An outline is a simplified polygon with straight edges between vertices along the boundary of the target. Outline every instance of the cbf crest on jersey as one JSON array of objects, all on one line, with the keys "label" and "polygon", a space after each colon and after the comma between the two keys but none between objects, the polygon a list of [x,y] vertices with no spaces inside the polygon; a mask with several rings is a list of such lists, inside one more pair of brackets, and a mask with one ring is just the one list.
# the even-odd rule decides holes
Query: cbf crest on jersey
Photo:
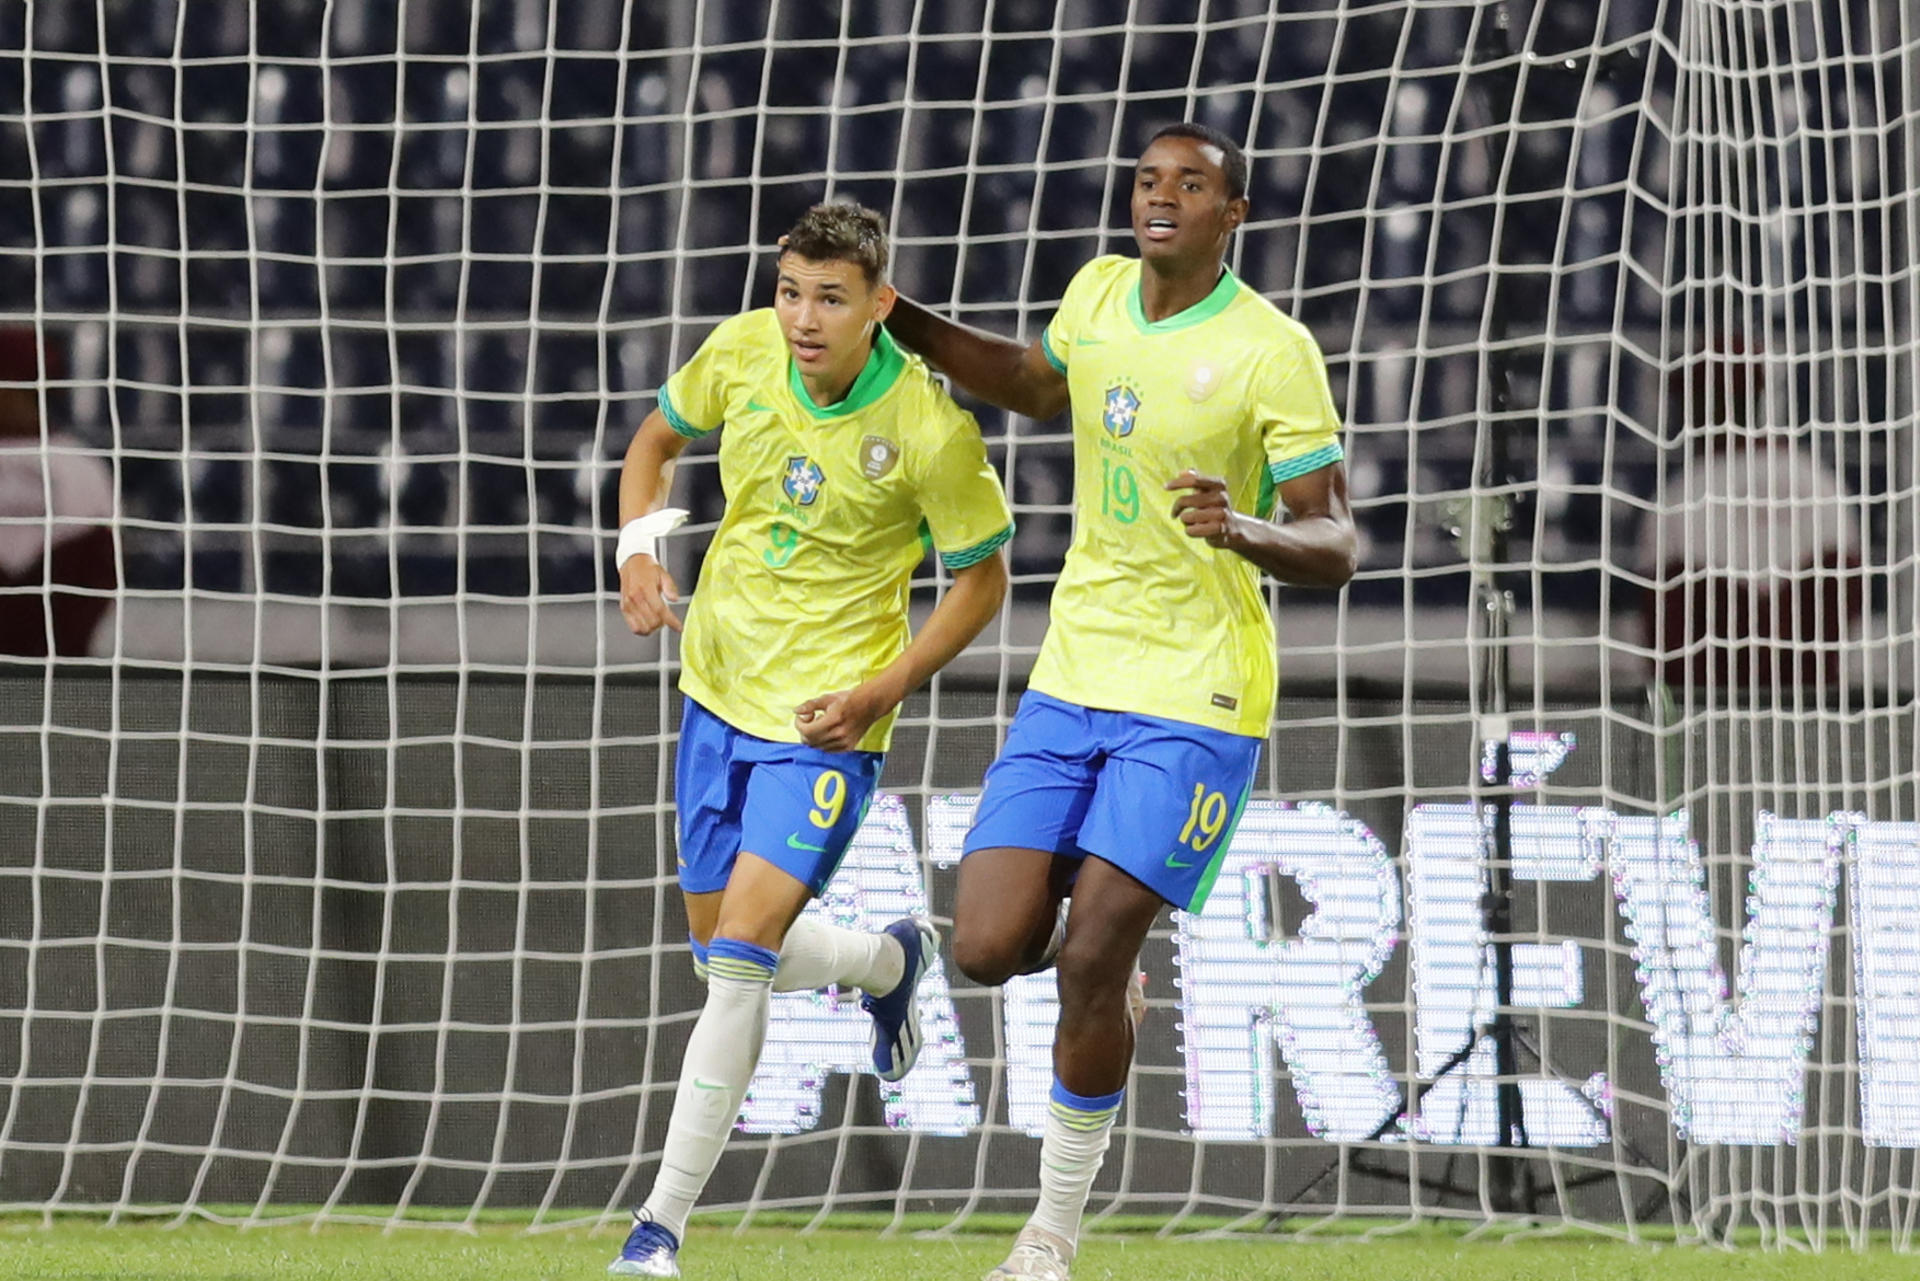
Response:
[{"label": "cbf crest on jersey", "polygon": [[819,466],[806,456],[789,456],[783,478],[782,487],[787,497],[797,505],[806,506],[814,502],[824,482],[824,474]]},{"label": "cbf crest on jersey", "polygon": [[1124,381],[1109,387],[1105,393],[1102,420],[1105,429],[1114,437],[1125,437],[1133,430],[1137,413],[1141,402],[1135,390]]}]

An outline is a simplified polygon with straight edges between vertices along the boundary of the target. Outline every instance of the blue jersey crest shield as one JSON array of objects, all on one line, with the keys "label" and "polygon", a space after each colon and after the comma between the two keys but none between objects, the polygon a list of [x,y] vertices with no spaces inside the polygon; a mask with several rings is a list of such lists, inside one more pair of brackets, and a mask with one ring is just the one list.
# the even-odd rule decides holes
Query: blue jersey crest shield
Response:
[{"label": "blue jersey crest shield", "polygon": [[1117,438],[1127,436],[1133,429],[1140,402],[1139,398],[1132,388],[1122,382],[1109,387],[1105,394],[1102,417],[1102,423],[1109,434]]},{"label": "blue jersey crest shield", "polygon": [[820,467],[806,456],[792,456],[787,461],[782,483],[783,491],[790,500],[800,506],[811,505],[817,497],[824,480],[824,474]]}]

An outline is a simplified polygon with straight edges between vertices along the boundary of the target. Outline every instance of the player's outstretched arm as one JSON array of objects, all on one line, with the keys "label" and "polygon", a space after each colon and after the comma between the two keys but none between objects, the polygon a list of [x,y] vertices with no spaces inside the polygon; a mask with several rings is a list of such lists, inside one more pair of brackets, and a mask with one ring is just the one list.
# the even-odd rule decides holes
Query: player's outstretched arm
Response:
[{"label": "player's outstretched arm", "polygon": [[1190,537],[1205,539],[1212,546],[1238,553],[1283,582],[1301,586],[1338,588],[1349,582],[1356,567],[1357,543],[1348,497],[1344,465],[1336,463],[1281,483],[1277,491],[1291,518],[1285,525],[1233,510],[1225,480],[1188,470],[1166,483],[1167,490],[1184,491],[1173,503],[1173,513]]},{"label": "player's outstretched arm", "polygon": [[[674,431],[658,408],[647,415],[630,444],[623,463],[619,489],[620,527],[659,508],[671,486],[673,462],[689,441]],[[643,552],[626,557],[619,565],[621,614],[633,632],[648,636],[663,626],[679,631],[682,625],[668,604],[679,599],[678,587],[654,555]]]},{"label": "player's outstretched arm", "polygon": [[996,553],[954,573],[954,582],[905,650],[886,668],[858,686],[809,699],[794,710],[796,727],[807,744],[830,752],[855,749],[872,724],[959,654],[996,614],[1005,600],[1009,579],[1004,553]]},{"label": "player's outstretched arm", "polygon": [[953,321],[900,295],[888,317],[887,328],[900,341],[974,397],[1034,419],[1048,419],[1063,411],[1068,405],[1068,380],[1047,358],[1039,341],[1028,345]]}]

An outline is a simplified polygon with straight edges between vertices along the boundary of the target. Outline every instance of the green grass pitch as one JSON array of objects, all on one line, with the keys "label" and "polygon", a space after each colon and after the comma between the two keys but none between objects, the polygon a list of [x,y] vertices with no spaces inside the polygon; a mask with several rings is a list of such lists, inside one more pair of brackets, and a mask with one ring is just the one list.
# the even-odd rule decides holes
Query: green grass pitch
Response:
[{"label": "green grass pitch", "polygon": [[[1586,1235],[1497,1237],[1426,1226],[1305,1240],[1160,1238],[1146,1233],[1100,1234],[1084,1243],[1074,1281],[1658,1281],[1906,1281],[1920,1274],[1920,1259],[1882,1249],[1859,1253],[1837,1248],[1818,1253],[1637,1245]],[[171,1228],[137,1220],[110,1227],[95,1219],[0,1219],[0,1276],[41,1281],[566,1281],[600,1278],[623,1236],[617,1229],[526,1232],[513,1224],[486,1223],[471,1231],[285,1226],[245,1229],[199,1221]],[[686,1281],[974,1281],[1001,1259],[1008,1235],[986,1232],[878,1235],[872,1231],[835,1227],[808,1233],[786,1228],[694,1227],[682,1258]]]}]

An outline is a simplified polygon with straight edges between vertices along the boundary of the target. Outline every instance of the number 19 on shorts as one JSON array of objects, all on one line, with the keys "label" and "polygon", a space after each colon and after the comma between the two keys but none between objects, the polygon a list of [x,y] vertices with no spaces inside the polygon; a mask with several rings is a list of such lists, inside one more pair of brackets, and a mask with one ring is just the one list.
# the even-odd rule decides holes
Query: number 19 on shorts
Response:
[{"label": "number 19 on shorts", "polygon": [[1195,784],[1188,816],[1178,842],[1196,852],[1205,852],[1219,839],[1227,824],[1229,807],[1224,794],[1217,791],[1208,791],[1203,784]]}]

